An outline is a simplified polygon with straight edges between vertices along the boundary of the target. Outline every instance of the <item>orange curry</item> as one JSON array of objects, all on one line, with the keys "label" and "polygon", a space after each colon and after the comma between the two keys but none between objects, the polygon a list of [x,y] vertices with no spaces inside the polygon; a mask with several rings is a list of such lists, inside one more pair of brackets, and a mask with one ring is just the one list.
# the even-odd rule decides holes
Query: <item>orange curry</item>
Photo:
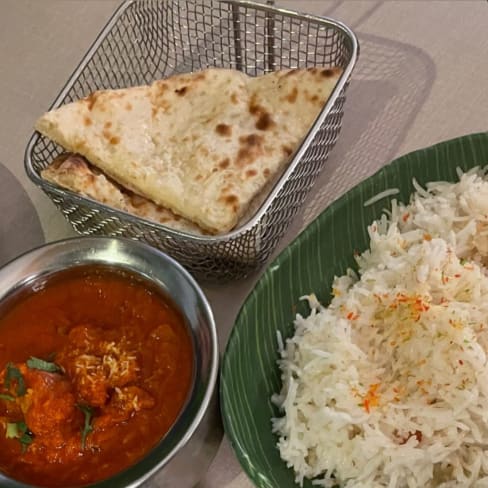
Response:
[{"label": "orange curry", "polygon": [[61,278],[51,281],[40,290],[17,299],[0,317],[0,471],[20,481],[48,487],[80,486],[107,478],[133,464],[158,443],[175,421],[187,398],[193,378],[193,351],[192,340],[182,316],[170,301],[149,286],[128,275],[106,269],[93,267],[67,273]]}]

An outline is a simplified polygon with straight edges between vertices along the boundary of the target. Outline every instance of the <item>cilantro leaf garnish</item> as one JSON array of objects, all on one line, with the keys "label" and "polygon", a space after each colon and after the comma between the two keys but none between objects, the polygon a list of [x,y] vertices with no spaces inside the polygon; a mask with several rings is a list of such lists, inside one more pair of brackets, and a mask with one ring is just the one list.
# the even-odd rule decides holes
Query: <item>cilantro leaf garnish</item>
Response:
[{"label": "cilantro leaf garnish", "polygon": [[25,362],[30,369],[34,369],[52,373],[61,372],[61,368],[57,364],[40,359],[35,357],[32,357]]},{"label": "cilantro leaf garnish", "polygon": [[20,444],[21,442],[22,448],[22,453],[24,453],[27,451],[28,447],[33,441],[33,434],[29,432],[25,432],[19,439]]},{"label": "cilantro leaf garnish", "polygon": [[91,422],[93,415],[93,411],[90,407],[85,405],[77,404],[77,407],[83,412],[84,416],[84,425],[81,431],[82,432],[81,445],[82,450],[84,451],[86,443],[86,439],[89,433],[93,432],[93,428]]},{"label": "cilantro leaf garnish", "polygon": [[22,453],[25,453],[28,447],[33,441],[34,435],[23,421],[12,423],[7,423],[6,428],[6,438],[17,439],[20,443],[22,447]]},{"label": "cilantro leaf garnish", "polygon": [[6,371],[5,376],[4,385],[6,389],[10,388],[12,380],[17,380],[17,388],[16,392],[18,396],[23,396],[26,392],[26,388],[23,376],[19,369],[9,362],[6,367]]},{"label": "cilantro leaf garnish", "polygon": [[10,401],[14,401],[15,399],[12,395],[0,393],[0,400]]}]

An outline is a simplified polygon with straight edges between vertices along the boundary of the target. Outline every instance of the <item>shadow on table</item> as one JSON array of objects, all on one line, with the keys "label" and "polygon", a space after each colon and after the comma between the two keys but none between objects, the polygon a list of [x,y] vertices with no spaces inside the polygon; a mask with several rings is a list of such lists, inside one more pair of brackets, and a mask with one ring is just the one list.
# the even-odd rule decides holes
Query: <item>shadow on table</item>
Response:
[{"label": "shadow on table", "polygon": [[[345,192],[389,162],[395,157],[411,126],[427,97],[435,79],[436,72],[434,63],[426,53],[414,46],[366,34],[359,34],[361,53],[347,95],[342,130],[337,144],[331,153],[324,169],[307,199],[303,213],[295,218],[291,228],[287,233],[288,238],[294,236],[316,217],[328,205]],[[285,240],[280,247],[286,244]]]},{"label": "shadow on table", "polygon": [[4,264],[20,254],[44,243],[44,236],[38,215],[31,200],[20,183],[10,171],[0,163],[0,266]]}]

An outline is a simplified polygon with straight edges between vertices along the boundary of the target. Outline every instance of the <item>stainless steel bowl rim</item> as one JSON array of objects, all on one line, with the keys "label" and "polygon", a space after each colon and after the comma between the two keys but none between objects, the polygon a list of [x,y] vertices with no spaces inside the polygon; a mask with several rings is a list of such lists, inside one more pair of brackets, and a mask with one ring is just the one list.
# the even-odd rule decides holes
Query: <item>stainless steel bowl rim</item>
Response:
[{"label": "stainless steel bowl rim", "polygon": [[[87,486],[101,488],[112,488],[119,486],[126,488],[134,488],[141,485],[160,469],[168,464],[171,460],[189,441],[203,419],[216,388],[218,373],[219,362],[217,332],[212,310],[202,290],[190,273],[174,259],[163,252],[144,243],[125,238],[98,236],[96,237],[76,237],[63,239],[45,244],[32,249],[22,254],[0,267],[0,303],[12,292],[39,277],[46,271],[54,273],[64,268],[43,268],[42,263],[37,265],[37,272],[28,272],[33,258],[40,259],[45,253],[54,252],[67,252],[100,251],[99,246],[106,251],[109,246],[118,246],[119,250],[136,250],[146,257],[155,259],[176,271],[192,289],[202,304],[210,331],[211,351],[210,372],[205,393],[199,404],[198,410],[181,437],[166,456],[151,465],[150,469],[142,474],[138,473],[138,467],[151,456],[155,454],[155,449],[151,450],[144,458],[124,471],[114,476],[114,478],[125,477],[127,482],[114,484],[113,477]],[[85,259],[74,261],[72,267],[87,264],[105,264],[132,271],[137,274],[138,270],[133,268],[126,263],[116,259],[109,261],[97,260],[94,253],[93,260]],[[10,488],[32,488],[36,486],[17,481],[0,473],[0,485]],[[169,432],[173,431],[181,422],[191,403],[189,400]],[[144,273],[139,273],[154,282],[159,282],[156,278],[158,270],[154,269],[155,275],[153,280]],[[12,273],[17,275],[17,279],[12,278],[5,288],[4,283]],[[20,268],[20,272],[15,273],[16,268]],[[18,276],[23,276],[19,281]]]}]

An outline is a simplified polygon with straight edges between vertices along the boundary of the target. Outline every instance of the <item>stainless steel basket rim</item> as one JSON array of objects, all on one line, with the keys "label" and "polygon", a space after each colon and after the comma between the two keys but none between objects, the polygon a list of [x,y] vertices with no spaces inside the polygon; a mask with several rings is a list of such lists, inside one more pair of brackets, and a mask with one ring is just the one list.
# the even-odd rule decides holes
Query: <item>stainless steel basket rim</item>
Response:
[{"label": "stainless steel basket rim", "polygon": [[[351,57],[326,103],[322,108],[314,123],[295,151],[291,161],[286,167],[251,218],[241,225],[224,234],[214,235],[197,235],[174,229],[147,219],[142,218],[93,200],[73,191],[63,189],[42,179],[32,167],[31,151],[41,136],[37,131],[33,133],[26,148],[24,160],[25,170],[31,181],[42,188],[46,186],[53,193],[61,197],[68,192],[72,198],[83,204],[89,203],[95,210],[107,212],[115,216],[121,215],[136,224],[142,221],[156,231],[165,233],[169,236],[182,237],[187,240],[202,244],[229,241],[238,238],[257,226],[300,161],[310,143],[326,118],[350,77],[356,62],[359,48],[357,38],[353,31],[343,23],[330,18],[307,14],[296,11],[258,3],[253,1],[222,0],[223,3],[253,8],[275,14],[298,15],[304,19],[326,25],[332,25],[341,30],[348,36],[351,42]],[[127,8],[139,0],[126,0],[114,13],[81,60],[48,110],[59,107],[70,88],[99,45],[108,34],[110,30]],[[195,0],[189,0],[194,3],[199,3]]]}]

